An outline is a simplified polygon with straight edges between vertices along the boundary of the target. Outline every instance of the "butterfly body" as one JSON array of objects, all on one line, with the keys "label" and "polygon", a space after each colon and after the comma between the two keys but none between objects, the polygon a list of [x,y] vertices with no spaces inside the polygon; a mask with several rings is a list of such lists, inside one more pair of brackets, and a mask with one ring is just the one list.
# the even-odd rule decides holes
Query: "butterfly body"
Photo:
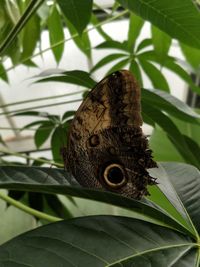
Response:
[{"label": "butterfly body", "polygon": [[139,199],[144,195],[148,195],[147,184],[155,184],[155,179],[149,176],[146,168],[156,167],[156,163],[152,159],[151,152],[148,148],[148,142],[141,129],[142,121],[140,103],[140,90],[134,78],[130,72],[124,70],[113,73],[101,81],[89,94],[86,99],[79,108],[72,122],[69,135],[68,146],[65,165],[81,185],[92,188],[103,189],[113,191],[132,198]]}]

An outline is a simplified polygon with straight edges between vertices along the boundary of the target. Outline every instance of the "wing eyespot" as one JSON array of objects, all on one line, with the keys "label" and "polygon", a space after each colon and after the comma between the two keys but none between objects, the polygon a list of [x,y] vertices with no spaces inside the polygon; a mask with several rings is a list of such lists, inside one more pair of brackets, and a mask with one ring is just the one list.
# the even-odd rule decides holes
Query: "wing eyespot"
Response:
[{"label": "wing eyespot", "polygon": [[120,164],[114,163],[112,163],[105,168],[103,172],[103,179],[105,184],[109,187],[115,189],[120,188],[126,184],[127,182],[127,180],[125,172],[123,168]]},{"label": "wing eyespot", "polygon": [[91,147],[95,147],[99,145],[100,143],[100,139],[98,135],[94,134],[95,135],[90,136],[88,140],[89,146]]}]

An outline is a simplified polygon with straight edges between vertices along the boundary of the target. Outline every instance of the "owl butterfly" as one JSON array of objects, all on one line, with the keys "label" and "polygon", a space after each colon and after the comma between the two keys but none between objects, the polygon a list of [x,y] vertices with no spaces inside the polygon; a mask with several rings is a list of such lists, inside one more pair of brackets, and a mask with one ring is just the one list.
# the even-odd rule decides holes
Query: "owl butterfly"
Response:
[{"label": "owl butterfly", "polygon": [[151,152],[148,148],[148,141],[143,134],[141,127],[142,123],[140,97],[140,89],[135,79],[129,71],[125,70],[121,70],[113,73],[102,80],[94,87],[80,106],[73,119],[69,133],[68,146],[64,159],[66,169],[68,169],[82,186],[99,189],[109,190],[134,199],[139,199],[148,194],[147,185],[151,185],[156,184],[155,179],[148,174],[147,168],[157,167],[156,163],[152,159]]}]

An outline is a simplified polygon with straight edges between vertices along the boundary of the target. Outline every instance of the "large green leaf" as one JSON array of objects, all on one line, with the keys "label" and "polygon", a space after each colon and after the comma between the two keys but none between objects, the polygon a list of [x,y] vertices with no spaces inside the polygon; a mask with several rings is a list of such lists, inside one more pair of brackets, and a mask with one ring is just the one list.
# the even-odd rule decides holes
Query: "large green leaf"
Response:
[{"label": "large green leaf", "polygon": [[59,4],[61,9],[63,13],[66,17],[74,26],[80,35],[83,31],[89,22],[91,16],[92,8],[92,0],[80,0],[82,1],[76,0],[71,0],[65,1],[61,0],[57,0],[58,4]]},{"label": "large green leaf", "polygon": [[149,21],[163,31],[167,33],[172,37],[177,39],[193,47],[200,48],[200,13],[193,1],[187,0],[176,0],[172,1],[164,0],[154,0],[156,1],[148,0],[143,1],[141,0],[118,0],[118,2],[144,19]]},{"label": "large green leaf", "polygon": [[86,266],[90,267],[121,266],[152,266],[156,267],[165,266],[184,266],[181,262],[187,257],[188,266],[195,266],[197,260],[198,248],[197,242],[187,236],[174,231],[157,226],[147,222],[142,222],[136,219],[126,217],[108,216],[88,216],[90,217],[78,218],[59,222],[41,227],[20,236],[6,243],[0,247],[0,264],[3,266],[10,266],[14,267],[21,266],[46,266],[50,267],[59,266]]},{"label": "large green leaf", "polygon": [[[70,195],[90,199],[96,200],[107,203],[111,204],[128,209],[135,213],[136,218],[151,222],[159,225],[171,228],[176,229],[183,232],[188,232],[189,234],[193,234],[193,230],[191,228],[188,224],[188,222],[183,219],[182,215],[178,216],[171,214],[169,210],[165,211],[158,206],[149,201],[145,199],[142,201],[138,201],[131,199],[109,192],[93,190],[80,187],[70,174],[63,170],[52,168],[30,167],[20,167],[0,166],[0,188],[4,188],[16,190],[20,190],[36,192]],[[75,186],[69,186],[69,182]]]}]

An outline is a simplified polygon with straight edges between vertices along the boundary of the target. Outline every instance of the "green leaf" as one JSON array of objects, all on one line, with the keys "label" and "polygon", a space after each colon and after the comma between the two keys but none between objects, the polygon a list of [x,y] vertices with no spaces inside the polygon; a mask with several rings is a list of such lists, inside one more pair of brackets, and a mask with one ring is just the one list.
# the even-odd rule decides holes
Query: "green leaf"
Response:
[{"label": "green leaf", "polygon": [[63,74],[59,76],[55,76],[38,80],[37,82],[48,82],[53,81],[69,83],[77,85],[86,87],[87,88],[93,88],[96,83],[90,76],[89,73],[88,73],[84,71],[75,70],[73,71],[68,71],[61,73]]},{"label": "green leaf", "polygon": [[[195,226],[197,231],[199,232],[200,231],[200,227],[199,214],[198,208],[200,204],[200,197],[199,193],[200,187],[200,174],[199,170],[191,166],[181,163],[183,164],[170,163],[171,167],[168,169],[169,165],[165,163],[163,163],[163,167],[166,168],[167,166],[168,173],[167,175],[170,182],[180,199],[184,207],[188,213],[192,222]],[[176,179],[173,179],[173,174],[176,173]]]},{"label": "green leaf", "polygon": [[109,72],[108,70],[107,74],[110,74],[121,69],[122,69],[129,63],[130,59],[129,58],[125,58],[127,59],[124,59],[115,64],[110,70],[109,68]]},{"label": "green leaf", "polygon": [[51,142],[51,148],[54,161],[59,163],[63,163],[62,153],[62,149],[66,147],[67,145],[67,134],[69,130],[69,124],[67,121],[66,123],[55,128],[55,129],[52,135]]},{"label": "green leaf", "polygon": [[200,48],[200,13],[193,1],[183,0],[170,1],[164,0],[163,1],[155,0],[156,1],[148,0],[144,1],[140,0],[118,0],[118,2],[128,9],[144,19],[149,21],[160,29],[168,34],[173,38],[177,39],[193,47]]},{"label": "green leaf", "polygon": [[134,60],[132,60],[130,65],[129,69],[132,73],[142,88],[142,86],[143,84],[141,71],[138,63]]},{"label": "green leaf", "polygon": [[19,112],[12,115],[13,116],[33,116],[47,118],[53,121],[59,121],[59,116],[57,115],[53,115],[48,113],[48,112],[32,111],[28,111],[24,112]]},{"label": "green leaf", "polygon": [[164,266],[171,266],[175,263],[177,267],[185,265],[178,265],[187,255],[187,266],[194,266],[198,252],[198,247],[196,241],[184,235],[152,224],[147,222],[142,222],[132,218],[112,216],[90,216],[88,217],[78,218],[47,225],[38,228],[13,239],[0,247],[0,265],[19,266],[19,261],[21,266],[46,266],[50,267],[59,266],[93,266],[97,267],[112,266],[151,266],[157,267]]},{"label": "green leaf", "polygon": [[152,39],[148,38],[144,39],[139,43],[137,47],[136,52],[138,52],[147,47],[152,45]]},{"label": "green leaf", "polygon": [[183,134],[185,141],[192,151],[196,158],[199,158],[200,147],[198,143],[194,140],[188,136]]},{"label": "green leaf", "polygon": [[76,29],[79,34],[81,35],[83,31],[86,27],[90,20],[91,15],[92,11],[92,5],[93,1],[91,0],[80,0],[82,1],[77,0],[73,0],[67,1],[57,0],[57,2],[59,5],[63,13],[66,17],[73,25]]},{"label": "green leaf", "polygon": [[[199,94],[200,88],[194,84],[194,83],[190,75],[179,65],[175,62],[175,58],[168,56],[163,63],[163,66],[168,69],[175,73],[176,74],[182,79],[190,85],[191,89]],[[144,60],[150,60],[155,62],[161,64],[161,63],[157,57],[155,57],[155,55],[154,51],[149,51],[147,52],[141,53],[138,57],[143,59]]]},{"label": "green leaf", "polygon": [[153,106],[150,106],[148,102],[143,103],[142,101],[142,109],[144,113],[152,119],[166,132],[168,136],[175,146],[176,148],[186,161],[187,162],[197,167],[198,168],[200,168],[200,164],[199,157],[197,159],[196,156],[187,144],[183,136],[171,119],[159,110]]},{"label": "green leaf", "polygon": [[[154,152],[154,158],[159,161],[174,161],[185,162],[185,160],[181,156],[176,150],[173,144],[169,139],[163,130],[157,127],[155,127],[150,139],[150,146]],[[200,125],[196,124],[192,124],[185,121],[186,120],[181,120],[174,118],[171,117],[171,119],[175,124],[178,128],[179,130],[182,134],[186,143],[191,149],[196,156],[196,158],[198,158],[200,142],[199,138],[200,126]],[[162,149],[159,148],[162,147]]]},{"label": "green leaf", "polygon": [[[178,230],[178,231],[191,233],[190,229],[181,223],[177,221],[177,218],[173,218],[169,215],[162,209],[155,205],[151,202],[145,199],[141,201],[138,201],[124,197],[124,196],[105,191],[83,188],[78,186],[76,181],[74,181],[72,175],[63,170],[52,168],[32,167],[0,166],[0,188],[4,188],[14,190],[20,190],[56,194],[61,194],[81,197],[82,198],[97,200],[103,202],[115,205],[116,206],[122,207],[137,213],[133,216],[139,219],[163,226]],[[69,186],[69,182],[75,186]],[[176,177],[175,173],[173,177]]]},{"label": "green leaf", "polygon": [[140,58],[139,57],[139,61],[140,63],[142,68],[147,75],[151,81],[153,85],[153,87],[164,91],[169,92],[170,90],[169,86],[166,79],[165,78],[161,71],[151,63],[147,61],[143,60]]},{"label": "green leaf", "polygon": [[127,54],[120,53],[116,53],[114,54],[110,54],[101,59],[100,61],[95,64],[91,70],[91,73],[102,67],[107,64],[115,60],[120,58],[127,57]]},{"label": "green leaf", "polygon": [[151,30],[152,36],[152,40],[154,48],[154,50],[161,63],[163,63],[165,60],[168,54],[168,53],[171,43],[172,40],[169,35],[168,35],[164,32],[160,30],[156,27],[152,25]]},{"label": "green leaf", "polygon": [[190,122],[198,124],[200,123],[200,115],[197,113],[191,108],[186,104],[177,98],[168,93],[164,92],[160,90],[152,89],[143,89],[142,92],[142,97],[143,101],[148,104],[148,103],[157,108],[159,108],[180,119],[189,121]]},{"label": "green leaf", "polygon": [[120,42],[112,40],[112,41],[110,40],[108,41],[102,42],[102,43],[95,47],[95,48],[100,49],[114,49],[121,50],[127,52],[129,52],[127,45],[127,42],[126,41],[122,42]]},{"label": "green leaf", "polygon": [[95,29],[104,39],[108,41],[111,40],[113,39],[101,28],[103,27],[97,26],[101,23],[100,22],[95,14],[92,13],[91,19],[91,23],[96,27]]},{"label": "green leaf", "polygon": [[180,43],[180,46],[183,53],[186,59],[195,70],[199,69],[200,67],[200,49],[196,49],[192,47],[190,47],[182,43]]},{"label": "green leaf", "polygon": [[181,155],[173,144],[169,139],[166,132],[159,127],[155,127],[152,134],[151,135],[149,143],[151,148],[153,152],[153,156],[156,161],[168,161],[185,162],[184,158]]},{"label": "green leaf", "polygon": [[[56,62],[59,63],[61,59],[64,49],[64,32],[60,14],[59,13],[58,9],[57,11],[57,6],[54,4],[51,9],[50,12],[47,23],[48,25],[49,35],[50,43],[52,47],[53,48],[51,48],[55,58]],[[59,45],[55,45],[58,44],[59,42]]]},{"label": "green leaf", "polygon": [[[187,222],[188,227],[190,227],[195,236],[197,234],[196,229],[191,220],[191,218],[188,212],[181,199],[181,197],[180,188],[174,188],[173,183],[174,178],[172,175],[171,169],[174,169],[174,166],[176,166],[176,179],[182,179],[182,175],[180,175],[180,169],[184,170],[184,176],[186,177],[192,173],[192,177],[200,177],[200,174],[197,169],[191,166],[190,165],[191,169],[187,168],[187,164],[181,164],[167,162],[169,163],[165,166],[164,164],[160,165],[159,166],[159,171],[155,168],[151,170],[150,169],[150,174],[154,177],[158,177],[157,182],[158,182],[158,186],[162,194],[158,195],[153,195],[153,194],[149,197],[152,201],[160,206],[165,210],[172,214],[173,217],[176,218],[184,223]],[[173,210],[167,202],[170,202],[171,204],[174,209]],[[156,188],[152,188],[154,192]],[[164,200],[163,195],[164,193],[165,198]],[[168,171],[168,168],[170,168],[170,171]]]},{"label": "green leaf", "polygon": [[139,17],[133,13],[132,12],[129,19],[129,23],[128,40],[128,45],[127,45],[130,52],[131,50],[131,53],[134,49],[136,41],[139,35],[144,24],[144,21]]},{"label": "green leaf", "polygon": [[73,25],[71,24],[69,20],[65,19],[66,20],[66,24],[69,31],[72,37],[74,42],[81,51],[89,58],[91,58],[91,45],[88,33],[87,32],[83,32],[81,36],[79,35],[77,35],[77,31]]},{"label": "green leaf", "polygon": [[45,122],[49,122],[46,120],[38,120],[40,121],[35,121],[31,123],[27,124],[23,127],[19,130],[22,131],[30,128],[37,125],[42,124]]},{"label": "green leaf", "polygon": [[65,120],[70,118],[73,117],[74,117],[75,113],[75,111],[67,111],[63,114],[62,119],[62,121],[66,121]]},{"label": "green leaf", "polygon": [[6,82],[8,82],[8,78],[7,73],[3,65],[1,63],[0,66],[0,78],[4,80]]},{"label": "green leaf", "polygon": [[49,137],[55,126],[52,122],[48,121],[44,122],[38,127],[38,128],[35,133],[34,138],[35,144],[37,148],[40,148]]},{"label": "green leaf", "polygon": [[22,42],[23,50],[21,58],[21,60],[27,59],[27,58],[31,57],[35,49],[37,44],[40,37],[40,21],[39,16],[35,15],[28,21],[28,22],[24,28],[22,34],[23,37]]}]

